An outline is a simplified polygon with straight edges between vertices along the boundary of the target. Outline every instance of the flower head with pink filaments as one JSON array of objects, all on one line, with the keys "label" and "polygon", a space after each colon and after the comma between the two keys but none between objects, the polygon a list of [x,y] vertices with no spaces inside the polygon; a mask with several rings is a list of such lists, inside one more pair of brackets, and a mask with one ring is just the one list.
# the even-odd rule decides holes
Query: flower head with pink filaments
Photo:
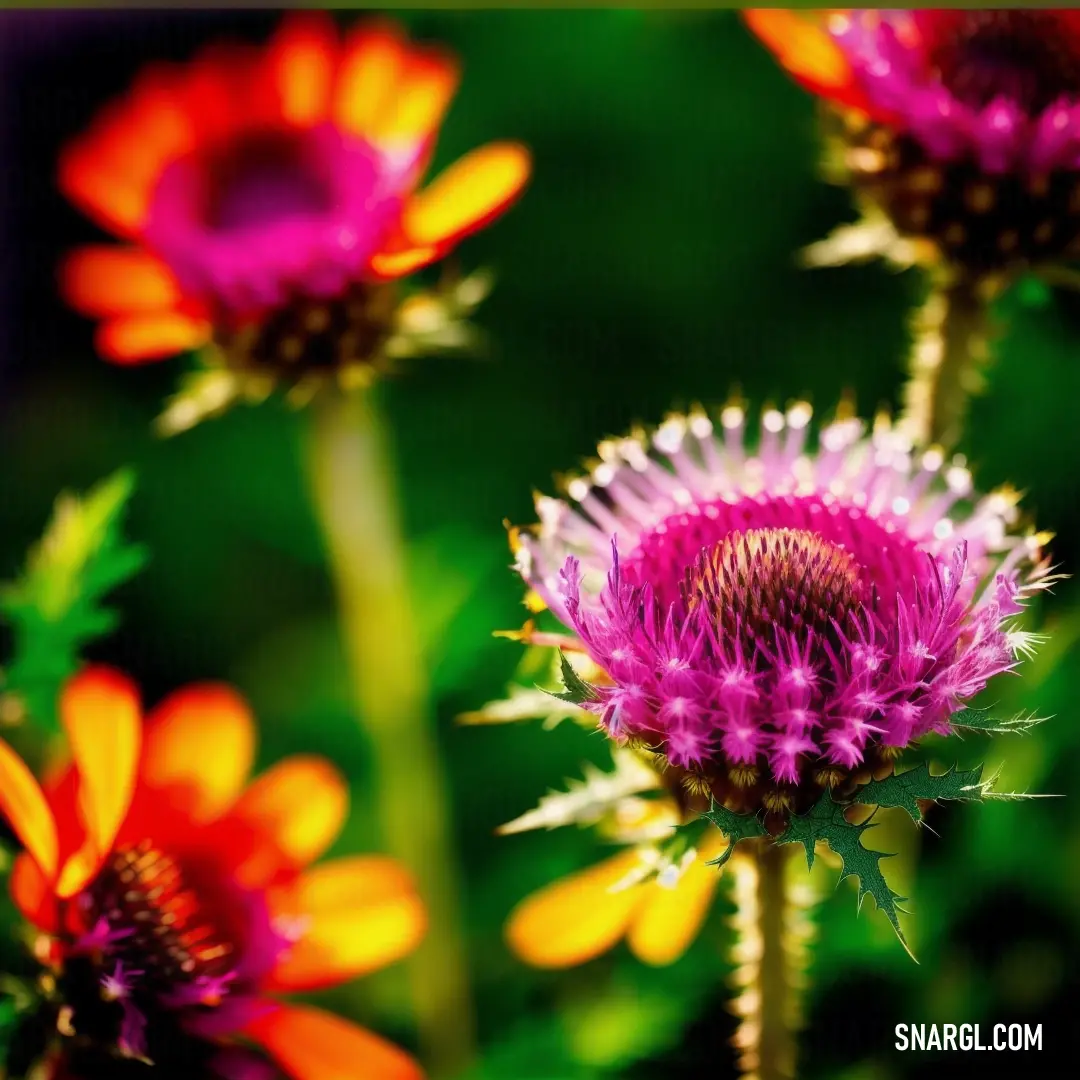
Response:
[{"label": "flower head with pink filaments", "polygon": [[1032,639],[1010,623],[1028,593],[1049,581],[1039,535],[1016,536],[1016,496],[1006,491],[976,498],[968,470],[934,449],[915,455],[906,437],[882,419],[868,438],[858,419],[840,419],[821,429],[816,450],[808,450],[810,407],[800,403],[787,412],[765,411],[758,447],[748,446],[743,409],[731,405],[721,413],[721,436],[703,411],[669,419],[651,435],[604,442],[591,476],[570,481],[567,500],[539,498],[540,525],[519,537],[518,570],[604,674],[582,703],[612,738],[652,752],[681,787],[741,813],[764,810],[784,817],[805,811],[827,789],[841,789],[861,770],[890,766],[901,750],[928,733],[949,734],[955,717],[994,675],[1011,669]]}]

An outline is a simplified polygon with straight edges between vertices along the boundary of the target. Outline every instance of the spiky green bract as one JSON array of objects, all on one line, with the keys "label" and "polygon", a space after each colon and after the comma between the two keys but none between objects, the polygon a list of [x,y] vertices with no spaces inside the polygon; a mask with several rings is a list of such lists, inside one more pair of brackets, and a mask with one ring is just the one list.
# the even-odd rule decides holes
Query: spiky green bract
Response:
[{"label": "spiky green bract", "polygon": [[871,819],[855,826],[845,818],[846,805],[835,802],[829,790],[825,790],[815,806],[805,814],[793,817],[784,832],[776,839],[777,844],[800,842],[805,848],[808,867],[813,867],[816,843],[823,841],[842,859],[841,881],[850,876],[856,876],[859,882],[858,901],[860,909],[865,895],[870,894],[889,921],[906,951],[911,952],[899,923],[898,907],[906,898],[892,891],[885,880],[879,863],[890,854],[868,850],[861,842],[862,834],[875,826]]},{"label": "spiky green bract", "polygon": [[566,692],[560,693],[552,691],[544,691],[553,697],[570,704],[579,705],[597,700],[598,696],[592,687],[579,676],[564,653],[560,649],[560,659],[561,677]]},{"label": "spiky green bract", "polygon": [[724,834],[728,841],[728,846],[722,854],[707,864],[721,867],[728,861],[738,842],[742,840],[766,835],[765,827],[755,814],[738,814],[714,802],[702,816],[713,824]]},{"label": "spiky green bract", "polygon": [[0,589],[0,614],[10,623],[14,650],[3,675],[0,693],[6,700],[8,709],[36,724],[53,730],[57,729],[57,695],[64,681],[77,670],[82,649],[88,642],[111,631],[119,621],[115,612],[102,604],[107,593],[133,576],[146,563],[146,549],[128,542],[122,534],[124,516],[135,483],[131,473],[122,469],[81,496],[64,493],[56,501],[54,513],[41,539],[29,552],[25,569],[19,578]]},{"label": "spiky green bract", "polygon": [[918,801],[981,799],[985,794],[982,778],[983,766],[967,771],[961,771],[955,766],[938,775],[931,775],[927,761],[901,773],[895,773],[883,779],[870,781],[859,789],[851,801],[856,803],[888,808],[901,807],[918,823],[922,821],[923,815]]}]

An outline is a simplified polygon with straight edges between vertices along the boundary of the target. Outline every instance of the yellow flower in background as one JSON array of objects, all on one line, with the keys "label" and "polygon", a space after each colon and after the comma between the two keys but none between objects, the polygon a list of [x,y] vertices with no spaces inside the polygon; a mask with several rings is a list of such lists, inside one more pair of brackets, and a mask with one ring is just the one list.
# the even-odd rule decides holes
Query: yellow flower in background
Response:
[{"label": "yellow flower in background", "polygon": [[630,848],[585,870],[570,875],[534,893],[519,904],[509,918],[506,929],[507,940],[514,953],[525,962],[540,968],[566,968],[591,960],[625,940],[632,953],[644,963],[660,967],[678,960],[695,940],[709,912],[722,875],[706,861],[720,856],[726,845],[719,833],[709,836],[686,867],[669,881],[661,874],[634,883],[634,879],[648,864],[649,849]]}]

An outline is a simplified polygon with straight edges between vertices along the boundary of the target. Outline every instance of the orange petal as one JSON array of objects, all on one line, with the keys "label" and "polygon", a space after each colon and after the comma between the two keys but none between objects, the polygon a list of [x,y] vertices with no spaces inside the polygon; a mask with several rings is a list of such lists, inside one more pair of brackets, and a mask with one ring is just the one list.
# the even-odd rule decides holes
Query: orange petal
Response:
[{"label": "orange petal", "polygon": [[679,959],[697,936],[709,911],[721,874],[719,868],[705,864],[720,854],[726,846],[722,837],[715,839],[711,837],[702,845],[698,858],[684,873],[674,888],[665,888],[654,880],[647,885],[647,899],[629,928],[627,939],[629,948],[642,962],[656,966],[664,966]]},{"label": "orange petal", "polygon": [[489,144],[471,152],[450,166],[405,204],[402,223],[403,230],[415,246],[448,244],[482,227],[505,210],[521,191],[530,175],[531,159],[528,149],[517,143],[502,142]]},{"label": "orange petal", "polygon": [[360,1077],[370,1080],[424,1080],[424,1075],[418,1064],[402,1050],[342,1018],[310,1007],[283,1006],[275,1011],[259,1018],[247,1027],[245,1034],[262,1046],[292,1080],[356,1080]]},{"label": "orange petal", "polygon": [[136,236],[144,219],[147,207],[147,192],[137,181],[119,171],[87,142],[74,145],[62,154],[59,167],[59,185],[66,196],[85,213],[100,224],[122,236]]},{"label": "orange petal", "polygon": [[230,808],[242,791],[251,770],[255,753],[255,722],[247,703],[228,685],[207,683],[188,686],[170,695],[153,710],[147,720],[141,771],[143,781],[149,789],[168,790],[168,802],[197,821],[207,821],[218,817]]},{"label": "orange petal", "polygon": [[459,65],[452,56],[434,49],[416,50],[406,53],[396,88],[388,107],[381,109],[366,132],[377,141],[417,140],[426,138],[438,128],[458,86],[460,75]]},{"label": "orange petal", "polygon": [[142,722],[138,691],[132,682],[118,672],[104,667],[91,667],[72,678],[65,687],[60,700],[61,721],[79,778],[79,811],[86,833],[82,847],[67,860],[60,873],[57,895],[66,899],[79,892],[94,875],[109,852],[127,813],[134,793],[142,730]]},{"label": "orange petal", "polygon": [[[321,757],[297,755],[282,761],[260,776],[249,786],[235,806],[230,818],[249,826],[272,843],[276,853],[294,867],[306,866],[320,856],[336,838],[344,822],[348,808],[348,789],[340,773],[330,762]],[[259,867],[249,866],[242,869],[248,877],[259,874]]]},{"label": "orange petal", "polygon": [[439,257],[440,249],[434,246],[425,246],[393,252],[379,252],[372,256],[369,266],[373,274],[381,278],[390,279],[403,276],[427,265]]},{"label": "orange petal", "polygon": [[57,915],[55,899],[52,887],[35,860],[25,851],[15,859],[10,876],[10,888],[12,897],[17,907],[28,922],[47,932],[54,932],[57,927]]},{"label": "orange petal", "polygon": [[99,223],[124,235],[136,235],[141,229],[162,171],[169,163],[190,150],[196,135],[189,110],[183,105],[182,90],[192,76],[177,77],[171,70],[158,66],[141,75],[130,94],[104,107],[86,133],[72,142],[62,153],[59,165],[59,183],[66,195]]},{"label": "orange petal", "polygon": [[207,321],[174,311],[116,317],[104,323],[99,327],[96,339],[98,349],[106,358],[118,364],[131,365],[159,360],[183,352],[200,348],[210,337],[210,327]]},{"label": "orange petal", "polygon": [[78,249],[67,257],[60,270],[61,289],[66,299],[72,306],[89,315],[105,316],[134,312],[157,312],[171,307],[180,301],[180,292],[174,277],[165,264],[147,252],[138,249],[96,246]]},{"label": "orange petal", "polygon": [[838,103],[858,108],[866,108],[868,103],[856,83],[850,64],[842,50],[819,22],[820,14],[793,11],[782,9],[745,9],[743,15],[750,29],[773,53],[785,69],[805,88]]},{"label": "orange petal", "polygon": [[203,49],[193,61],[185,66],[177,88],[177,97],[189,124],[195,144],[222,146],[252,131],[259,123],[270,119],[270,115],[258,115],[256,89],[263,74],[262,52],[233,42],[216,42]]},{"label": "orange petal", "polygon": [[506,927],[507,940],[512,950],[526,963],[543,968],[563,968],[580,964],[609,950],[623,937],[646,897],[644,886],[638,885],[612,892],[612,888],[640,863],[635,850],[628,850],[591,868],[571,875],[540,890],[524,900],[511,914]]},{"label": "orange petal", "polygon": [[426,914],[409,874],[393,860],[382,856],[354,856],[323,863],[305,872],[295,884],[274,901],[274,914],[297,919],[304,933],[275,969],[271,979],[272,988],[285,991],[306,991],[330,986],[386,966],[413,951],[426,930]]},{"label": "orange petal", "polygon": [[332,112],[334,121],[351,134],[365,136],[373,129],[378,118],[389,109],[406,54],[406,47],[395,25],[381,22],[370,22],[351,32],[345,42],[333,92]]},{"label": "orange petal", "polygon": [[58,861],[58,844],[56,823],[43,791],[28,767],[7,743],[0,739],[0,815],[6,819],[23,846],[48,878],[56,873]]},{"label": "orange petal", "polygon": [[152,65],[140,74],[129,96],[131,122],[138,132],[137,146],[126,146],[126,159],[131,165],[133,155],[138,155],[137,161],[149,182],[155,183],[166,166],[193,149],[196,138],[195,124],[183,100],[185,77],[167,65]]},{"label": "orange petal", "polygon": [[281,114],[286,121],[301,126],[313,126],[328,117],[338,50],[337,34],[332,19],[325,13],[292,13],[286,19],[271,45],[269,55],[273,79],[279,95]]}]

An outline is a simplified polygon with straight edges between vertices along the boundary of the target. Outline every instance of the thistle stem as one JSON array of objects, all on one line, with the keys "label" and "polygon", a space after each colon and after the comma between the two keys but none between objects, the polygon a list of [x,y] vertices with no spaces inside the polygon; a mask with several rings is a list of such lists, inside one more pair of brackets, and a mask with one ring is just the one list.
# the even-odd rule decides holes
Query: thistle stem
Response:
[{"label": "thistle stem", "polygon": [[365,391],[315,402],[310,447],[310,485],[315,509],[323,531],[337,593],[342,632],[359,719],[370,740],[373,755],[377,808],[387,851],[412,871],[428,909],[429,927],[425,940],[409,962],[412,998],[421,1041],[433,1078],[450,1077],[466,1068],[472,1057],[474,1027],[465,948],[459,910],[459,884],[451,834],[449,796],[435,736],[428,681],[412,611],[390,454],[376,404]]},{"label": "thistle stem", "polygon": [[970,397],[983,388],[982,370],[989,355],[990,331],[988,313],[993,288],[991,284],[958,277],[944,278],[932,286],[929,296],[914,318],[914,335],[909,380],[905,389],[903,427],[919,445],[955,446],[961,438]]},{"label": "thistle stem", "polygon": [[738,993],[730,1008],[742,1020],[733,1039],[743,1080],[790,1080],[795,1076],[796,1033],[800,1025],[800,995],[807,958],[806,944],[813,932],[803,910],[812,902],[809,891],[793,889],[788,881],[788,869],[793,852],[793,845],[779,845],[764,839],[733,858],[735,913],[731,923],[736,932],[732,955],[736,965],[733,981]]}]

